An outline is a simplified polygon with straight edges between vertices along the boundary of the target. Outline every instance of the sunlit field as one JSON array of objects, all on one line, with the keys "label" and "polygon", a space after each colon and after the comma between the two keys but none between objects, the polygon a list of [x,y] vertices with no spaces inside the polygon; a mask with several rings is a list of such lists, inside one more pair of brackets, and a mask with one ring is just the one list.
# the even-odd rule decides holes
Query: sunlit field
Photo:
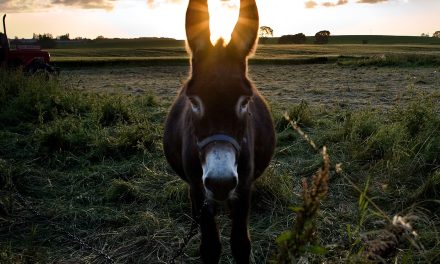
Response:
[{"label": "sunlit field", "polygon": [[[353,38],[346,39],[342,37],[336,37],[327,45],[282,45],[269,43],[273,40],[266,40],[267,44],[260,44],[255,55],[250,59],[250,64],[298,64],[328,61],[341,63],[372,64],[409,66],[437,65],[440,61],[440,43],[437,39],[416,37],[389,44],[395,37],[386,37],[378,38],[377,44],[370,45],[360,44],[359,39]],[[184,41],[165,39],[139,39],[130,41],[122,40],[109,40],[93,41],[84,45],[59,47],[60,48],[50,50],[54,63],[63,66],[83,66],[104,65],[128,64],[135,65],[148,65],[167,64],[188,65],[188,57]],[[427,40],[431,42],[423,43]]]},{"label": "sunlit field", "polygon": [[[169,107],[189,72],[187,55],[183,41],[163,40],[162,44],[126,44],[61,48],[50,50],[53,62],[62,68],[59,76],[23,76],[20,72],[0,72],[0,263],[169,263],[181,244],[191,224],[187,185],[177,177],[165,161],[162,150],[163,124]],[[314,140],[318,147],[327,146],[331,162],[328,196],[321,202],[319,214],[315,218],[314,247],[305,248],[297,260],[304,263],[436,263],[440,257],[440,112],[440,45],[419,43],[395,44],[380,43],[376,44],[281,45],[261,44],[250,62],[249,75],[271,106],[277,134],[276,153],[267,171],[255,184],[250,219],[253,263],[276,263],[277,238],[294,225],[296,217],[295,208],[301,205],[301,177],[311,178],[322,165],[322,157],[283,118],[285,112]],[[230,222],[225,209],[218,218],[223,248],[221,263],[234,263],[229,246]],[[177,263],[200,263],[198,249],[199,233],[187,245]]]}]

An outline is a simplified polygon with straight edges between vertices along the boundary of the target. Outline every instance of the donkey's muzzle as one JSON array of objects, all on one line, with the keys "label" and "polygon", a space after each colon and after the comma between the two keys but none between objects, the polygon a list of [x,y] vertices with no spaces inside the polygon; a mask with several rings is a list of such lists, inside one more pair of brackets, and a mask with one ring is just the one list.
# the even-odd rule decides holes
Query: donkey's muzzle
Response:
[{"label": "donkey's muzzle", "polygon": [[203,182],[205,189],[207,198],[222,201],[228,199],[233,193],[238,183],[237,163],[236,162],[237,151],[233,145],[226,142],[216,142],[216,144],[211,144],[206,150],[204,160],[202,164],[203,174]]},{"label": "donkey's muzzle", "polygon": [[204,183],[205,187],[212,197],[215,200],[219,201],[223,201],[227,199],[231,196],[237,185],[238,181],[236,176],[235,175],[219,177],[209,177],[209,174],[205,179]]}]

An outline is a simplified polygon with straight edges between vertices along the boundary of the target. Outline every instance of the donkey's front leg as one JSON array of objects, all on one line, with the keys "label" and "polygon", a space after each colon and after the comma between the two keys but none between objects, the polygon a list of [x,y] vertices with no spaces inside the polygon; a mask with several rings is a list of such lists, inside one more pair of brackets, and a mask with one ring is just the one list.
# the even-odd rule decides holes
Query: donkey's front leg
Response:
[{"label": "donkey's front leg", "polygon": [[201,230],[201,237],[200,252],[203,263],[211,264],[211,263],[215,264],[219,262],[221,251],[221,245],[218,231],[217,226],[215,221],[216,207],[215,202],[205,201],[205,197],[204,193],[200,190],[196,190],[196,188],[191,188],[191,196],[193,216],[198,222],[200,226]]},{"label": "donkey's front leg", "polygon": [[251,250],[251,245],[249,236],[248,231],[248,222],[250,202],[250,190],[241,191],[236,193],[238,197],[231,201],[230,202],[230,207],[232,222],[231,238],[230,240],[232,252],[234,258],[238,264],[245,264],[249,263],[249,259]]}]

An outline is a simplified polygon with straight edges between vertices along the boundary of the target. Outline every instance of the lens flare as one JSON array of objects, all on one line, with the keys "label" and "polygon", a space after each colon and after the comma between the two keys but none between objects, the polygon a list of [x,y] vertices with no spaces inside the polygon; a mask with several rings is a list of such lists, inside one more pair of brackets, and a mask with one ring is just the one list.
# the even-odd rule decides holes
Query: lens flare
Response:
[{"label": "lens flare", "polygon": [[232,32],[238,19],[239,13],[239,7],[240,3],[239,0],[208,0],[210,19],[210,30],[211,34],[210,39],[214,46],[221,37],[224,41],[224,45],[226,45],[230,42]]}]

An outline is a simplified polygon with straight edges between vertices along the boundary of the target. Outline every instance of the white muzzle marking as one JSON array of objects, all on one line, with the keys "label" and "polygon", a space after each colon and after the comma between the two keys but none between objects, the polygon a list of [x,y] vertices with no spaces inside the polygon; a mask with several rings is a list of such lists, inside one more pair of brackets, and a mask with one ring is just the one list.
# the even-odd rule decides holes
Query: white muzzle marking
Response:
[{"label": "white muzzle marking", "polygon": [[222,145],[217,145],[208,150],[205,157],[205,161],[202,165],[203,173],[203,182],[205,189],[207,198],[222,201],[231,198],[238,183],[238,177],[236,159],[236,154],[234,149],[232,146]]}]

